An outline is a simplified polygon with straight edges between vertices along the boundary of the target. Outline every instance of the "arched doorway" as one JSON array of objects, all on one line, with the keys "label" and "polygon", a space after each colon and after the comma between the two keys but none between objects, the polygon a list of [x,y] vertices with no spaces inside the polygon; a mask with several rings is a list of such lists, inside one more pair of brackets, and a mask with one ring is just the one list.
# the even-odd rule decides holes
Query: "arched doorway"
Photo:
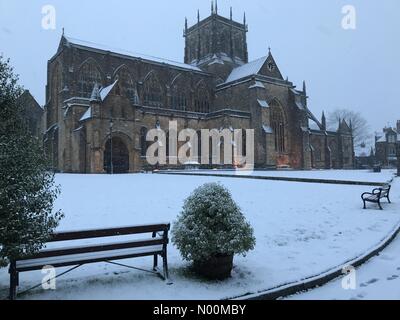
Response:
[{"label": "arched doorway", "polygon": [[[112,140],[110,139],[106,142],[104,154],[104,170],[108,173],[112,172],[117,174],[124,173],[129,173],[129,152],[125,144],[121,138],[117,137],[113,137]],[[111,158],[112,160],[112,166],[111,163]]]}]

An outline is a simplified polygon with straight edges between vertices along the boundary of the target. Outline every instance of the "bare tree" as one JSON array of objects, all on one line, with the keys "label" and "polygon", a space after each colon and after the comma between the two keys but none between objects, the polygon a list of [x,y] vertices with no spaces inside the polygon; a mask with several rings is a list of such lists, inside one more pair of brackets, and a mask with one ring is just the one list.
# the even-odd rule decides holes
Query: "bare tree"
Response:
[{"label": "bare tree", "polygon": [[327,126],[329,130],[337,130],[339,125],[339,121],[344,119],[349,126],[351,124],[353,131],[354,145],[359,146],[364,143],[371,143],[373,135],[371,134],[371,130],[369,125],[365,118],[359,112],[355,112],[347,109],[337,109],[332,112],[328,114],[327,121]]}]

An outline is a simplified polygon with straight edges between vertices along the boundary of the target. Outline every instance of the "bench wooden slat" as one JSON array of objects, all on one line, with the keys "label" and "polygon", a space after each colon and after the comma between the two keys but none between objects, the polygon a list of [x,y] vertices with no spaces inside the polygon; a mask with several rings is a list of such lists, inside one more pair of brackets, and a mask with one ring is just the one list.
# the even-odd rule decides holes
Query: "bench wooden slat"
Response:
[{"label": "bench wooden slat", "polygon": [[155,246],[140,248],[132,248],[110,251],[106,251],[60,256],[20,261],[17,261],[16,266],[17,271],[21,272],[41,269],[43,266],[50,265],[54,267],[59,267],[89,263],[101,262],[105,260],[118,260],[128,258],[150,255],[163,252],[163,245],[157,245]]},{"label": "bench wooden slat", "polygon": [[66,247],[50,249],[44,249],[35,254],[33,257],[25,257],[18,260],[21,261],[51,257],[70,255],[83,253],[87,253],[105,251],[122,249],[131,248],[144,247],[157,245],[161,245],[165,242],[163,238],[158,237],[156,238],[146,239],[130,241],[96,244],[78,246]]},{"label": "bench wooden slat", "polygon": [[108,237],[115,236],[146,233],[165,231],[169,231],[169,224],[156,224],[154,225],[145,225],[141,226],[125,227],[105,229],[75,231],[54,233],[49,241],[50,242],[64,241],[71,240],[76,240],[92,238]]}]

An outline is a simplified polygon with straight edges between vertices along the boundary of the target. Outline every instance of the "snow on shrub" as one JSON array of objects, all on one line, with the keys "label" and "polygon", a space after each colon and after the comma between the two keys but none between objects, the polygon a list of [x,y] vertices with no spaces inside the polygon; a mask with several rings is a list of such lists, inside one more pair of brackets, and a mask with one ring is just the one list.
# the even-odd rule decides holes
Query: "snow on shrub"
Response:
[{"label": "snow on shrub", "polygon": [[198,188],[185,200],[183,209],[173,227],[172,232],[172,241],[180,251],[184,259],[191,261],[199,261],[206,260],[216,255],[235,254],[244,254],[255,247],[255,239],[252,228],[246,220],[237,204],[234,202],[228,189],[218,183],[208,183]]}]

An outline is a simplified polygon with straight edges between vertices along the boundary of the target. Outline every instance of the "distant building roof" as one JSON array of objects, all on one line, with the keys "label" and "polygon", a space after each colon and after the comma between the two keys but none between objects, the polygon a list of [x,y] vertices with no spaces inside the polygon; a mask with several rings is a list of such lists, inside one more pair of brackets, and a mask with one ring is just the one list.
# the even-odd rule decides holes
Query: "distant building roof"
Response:
[{"label": "distant building roof", "polygon": [[379,137],[377,141],[378,142],[386,142],[386,136],[384,135],[380,137]]}]

